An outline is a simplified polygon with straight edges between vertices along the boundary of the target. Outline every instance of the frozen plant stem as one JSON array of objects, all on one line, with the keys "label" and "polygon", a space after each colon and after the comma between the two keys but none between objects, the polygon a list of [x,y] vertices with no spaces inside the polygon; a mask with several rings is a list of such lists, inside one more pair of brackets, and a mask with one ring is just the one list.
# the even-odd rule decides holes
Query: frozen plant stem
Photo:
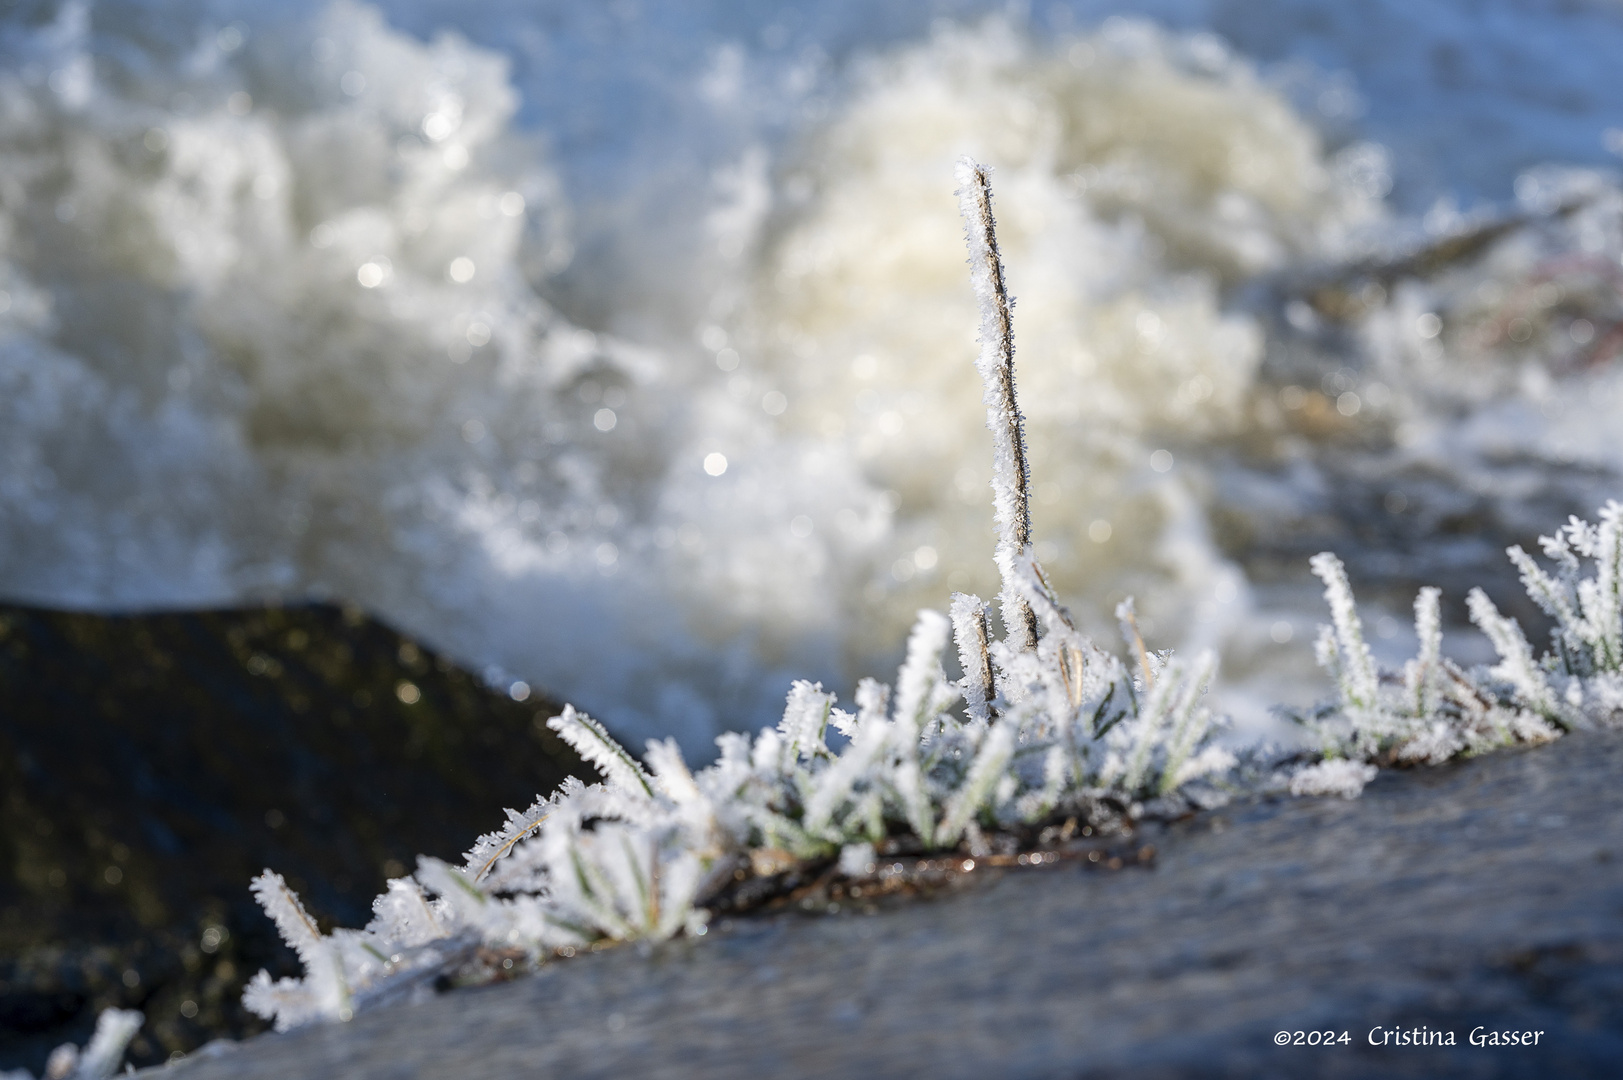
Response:
[{"label": "frozen plant stem", "polygon": [[953,593],[950,611],[964,676],[962,690],[970,718],[982,723],[988,720],[990,702],[995,693],[995,677],[990,652],[988,609],[979,597],[960,593]]},{"label": "frozen plant stem", "polygon": [[994,440],[993,488],[999,535],[996,558],[1002,579],[1001,608],[1006,633],[1023,651],[1035,648],[1038,636],[1037,616],[1015,582],[1017,561],[1031,562],[1031,524],[1028,495],[1029,474],[1022,420],[1016,401],[1011,306],[996,236],[988,168],[964,157],[956,167],[960,208],[965,223],[972,283],[980,309],[980,352],[976,362],[984,384],[988,425]]}]

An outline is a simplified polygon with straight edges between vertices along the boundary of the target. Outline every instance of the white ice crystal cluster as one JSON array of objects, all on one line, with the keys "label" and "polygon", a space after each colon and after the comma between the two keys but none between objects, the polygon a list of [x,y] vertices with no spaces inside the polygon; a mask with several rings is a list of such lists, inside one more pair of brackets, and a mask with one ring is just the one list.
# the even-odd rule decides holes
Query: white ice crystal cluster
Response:
[{"label": "white ice crystal cluster", "polygon": [[[1442,655],[1438,589],[1422,588],[1414,604],[1419,653],[1400,673],[1380,672],[1370,653],[1343,565],[1331,552],[1313,558],[1312,569],[1324,582],[1334,625],[1323,627],[1317,644],[1318,659],[1336,682],[1338,697],[1307,720],[1322,738],[1325,760],[1297,773],[1291,780],[1292,793],[1356,795],[1375,772],[1373,765],[1435,764],[1505,746],[1548,742],[1566,731],[1613,722],[1623,713],[1623,505],[1611,500],[1601,509],[1598,526],[1573,518],[1552,536],[1540,538],[1544,553],[1556,566],[1551,574],[1518,546],[1507,549],[1531,598],[1556,622],[1551,649],[1538,659],[1515,619],[1504,616],[1480,588],[1467,597],[1471,619],[1491,641],[1501,662],[1468,672]],[[1595,576],[1584,577],[1580,557],[1594,561]]]},{"label": "white ice crystal cluster", "polygon": [[[848,712],[818,683],[794,682],[778,727],[720,737],[718,761],[694,773],[673,741],[651,741],[640,763],[591,718],[568,706],[548,724],[604,776],[598,784],[571,781],[475,844],[459,867],[425,856],[414,876],[391,881],[367,928],[322,935],[279,875],[266,871],[253,891],[305,965],[304,979],[272,981],[263,971],[249,984],[244,1003],[284,1029],[317,1019],[346,1019],[357,1009],[399,997],[484,955],[526,964],[605,941],[653,940],[704,931],[707,905],[744,872],[767,876],[808,860],[824,860],[859,872],[879,844],[900,837],[926,851],[978,845],[982,830],[1035,825],[1063,811],[1095,821],[1141,813],[1147,802],[1176,803],[1184,786],[1232,767],[1233,757],[1210,743],[1217,726],[1201,698],[1216,669],[1210,653],[1191,663],[1138,646],[1134,669],[1081,635],[1055,598],[1031,552],[1022,427],[1013,394],[1012,341],[985,169],[966,161],[959,172],[976,288],[983,309],[981,370],[998,451],[995,479],[1006,635],[992,641],[990,607],[976,596],[954,595],[951,615],[920,611],[894,686],[864,679]],[[950,679],[942,662],[954,638],[963,677]]]}]

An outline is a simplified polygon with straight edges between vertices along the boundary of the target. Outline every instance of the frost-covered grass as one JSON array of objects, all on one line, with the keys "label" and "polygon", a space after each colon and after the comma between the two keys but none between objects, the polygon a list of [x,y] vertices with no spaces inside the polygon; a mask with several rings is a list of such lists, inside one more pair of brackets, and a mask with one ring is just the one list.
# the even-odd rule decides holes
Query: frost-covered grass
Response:
[{"label": "frost-covered grass", "polygon": [[[459,865],[423,856],[414,875],[391,881],[368,927],[323,935],[279,876],[268,871],[253,883],[258,898],[305,965],[305,978],[274,981],[263,971],[249,984],[244,1003],[283,1029],[409,996],[444,973],[534,964],[604,943],[704,934],[709,910],[737,881],[810,864],[860,876],[882,850],[982,851],[991,832],[1020,832],[1059,819],[1115,827],[1146,815],[1177,814],[1246,789],[1287,788],[1298,795],[1356,794],[1380,765],[1430,764],[1512,743],[1546,741],[1569,727],[1606,720],[1623,704],[1623,630],[1618,599],[1623,508],[1609,503],[1597,528],[1575,521],[1544,544],[1558,571],[1549,576],[1518,550],[1513,551],[1530,591],[1560,624],[1554,651],[1537,663],[1519,629],[1475,591],[1471,613],[1502,654],[1499,666],[1469,673],[1441,657],[1437,590],[1423,590],[1416,605],[1421,651],[1400,676],[1379,672],[1369,653],[1342,565],[1327,552],[1312,562],[1327,586],[1333,621],[1320,639],[1319,656],[1335,677],[1339,697],[1301,719],[1321,741],[1319,751],[1244,771],[1213,739],[1221,726],[1201,701],[1216,665],[1210,653],[1191,660],[1144,648],[1129,601],[1119,610],[1129,657],[1124,662],[1078,632],[1033,556],[1023,424],[1015,392],[1011,322],[986,169],[965,160],[957,174],[981,319],[979,368],[992,435],[1002,638],[993,638],[991,606],[976,596],[954,594],[948,614],[920,611],[893,686],[864,679],[848,709],[818,683],[794,682],[777,727],[720,737],[718,760],[695,773],[671,740],[650,742],[640,762],[593,719],[569,707],[548,723],[603,775],[597,784],[570,781],[474,844]],[[1601,566],[1595,578],[1580,578],[1579,555]],[[943,660],[951,648],[962,674],[950,679]]]},{"label": "frost-covered grass", "polygon": [[[1506,746],[1549,742],[1565,731],[1614,722],[1623,707],[1623,602],[1623,506],[1613,500],[1601,509],[1598,526],[1575,518],[1540,543],[1556,570],[1550,574],[1519,546],[1508,549],[1530,597],[1556,622],[1551,649],[1538,659],[1515,619],[1505,617],[1479,587],[1468,595],[1469,616],[1498,652],[1500,663],[1468,672],[1442,656],[1438,589],[1422,588],[1414,604],[1419,653],[1398,672],[1379,671],[1364,640],[1351,589],[1340,560],[1327,551],[1312,559],[1312,569],[1324,582],[1334,625],[1322,627],[1316,648],[1319,661],[1335,681],[1338,696],[1301,720],[1322,739],[1323,760],[1293,775],[1289,787],[1296,794],[1357,794],[1379,765],[1436,764]],[[1580,557],[1594,562],[1594,576],[1585,577]]]},{"label": "frost-covered grass", "polygon": [[[48,1057],[43,1077],[47,1080],[104,1080],[115,1075],[123,1061],[126,1049],[143,1023],[143,1016],[139,1011],[108,1008],[101,1012],[89,1043],[82,1049],[71,1043],[60,1044]],[[0,1080],[33,1080],[32,1074],[26,1070],[0,1071]]]}]

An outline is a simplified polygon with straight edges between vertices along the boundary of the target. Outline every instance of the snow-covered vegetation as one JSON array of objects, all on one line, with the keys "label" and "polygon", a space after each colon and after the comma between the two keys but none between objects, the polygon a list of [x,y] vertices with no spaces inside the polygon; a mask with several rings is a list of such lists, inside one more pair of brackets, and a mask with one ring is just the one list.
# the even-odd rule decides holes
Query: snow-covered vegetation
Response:
[{"label": "snow-covered vegetation", "polygon": [[[1397,673],[1380,671],[1371,656],[1342,563],[1330,552],[1314,557],[1312,569],[1324,582],[1334,625],[1322,627],[1316,648],[1319,661],[1336,682],[1337,696],[1303,720],[1322,740],[1324,760],[1294,775],[1290,788],[1295,794],[1356,794],[1381,765],[1435,764],[1505,746],[1548,742],[1567,730],[1609,722],[1623,710],[1623,630],[1619,585],[1623,564],[1623,506],[1614,501],[1602,508],[1598,525],[1575,519],[1540,542],[1556,573],[1546,571],[1518,545],[1508,551],[1531,598],[1556,622],[1551,649],[1538,660],[1516,620],[1503,615],[1479,587],[1468,594],[1469,615],[1499,653],[1499,664],[1469,672],[1442,656],[1438,589],[1421,589],[1414,606],[1419,653]],[[1595,576],[1584,577],[1580,556],[1595,562]]]},{"label": "snow-covered vegetation", "polygon": [[[986,169],[965,160],[958,174],[973,280],[981,308],[979,369],[994,446],[993,483],[1003,637],[994,639],[991,606],[974,595],[954,594],[949,615],[920,611],[894,686],[864,679],[849,711],[818,683],[795,681],[777,727],[720,737],[717,761],[693,772],[672,740],[651,741],[640,763],[596,721],[568,706],[549,725],[603,775],[597,784],[572,780],[473,845],[459,866],[423,856],[415,875],[391,881],[368,927],[323,935],[280,876],[268,871],[254,882],[255,894],[304,963],[305,978],[274,981],[262,971],[245,992],[246,1005],[283,1029],[409,996],[444,974],[530,965],[605,943],[704,934],[710,905],[737,881],[772,877],[809,864],[860,877],[884,850],[984,852],[991,833],[1023,835],[1051,820],[1118,830],[1147,815],[1175,815],[1247,790],[1286,789],[1298,795],[1356,794],[1380,766],[1431,764],[1513,743],[1546,741],[1573,727],[1609,720],[1623,704],[1623,625],[1619,595],[1623,507],[1609,503],[1597,528],[1575,520],[1543,545],[1558,567],[1552,576],[1513,548],[1529,592],[1558,623],[1554,650],[1536,663],[1520,628],[1475,591],[1470,612],[1501,654],[1499,665],[1469,673],[1441,656],[1437,590],[1423,589],[1415,605],[1420,653],[1399,676],[1379,672],[1367,646],[1344,569],[1329,552],[1313,559],[1332,609],[1317,652],[1335,679],[1338,697],[1301,719],[1320,746],[1307,752],[1250,750],[1247,770],[1215,739],[1222,727],[1201,700],[1217,663],[1209,653],[1190,660],[1145,648],[1129,601],[1118,610],[1129,659],[1121,660],[1078,632],[1033,554],[1023,423],[1015,393],[1011,318]],[[1581,578],[1580,555],[1599,563],[1596,577]]]}]

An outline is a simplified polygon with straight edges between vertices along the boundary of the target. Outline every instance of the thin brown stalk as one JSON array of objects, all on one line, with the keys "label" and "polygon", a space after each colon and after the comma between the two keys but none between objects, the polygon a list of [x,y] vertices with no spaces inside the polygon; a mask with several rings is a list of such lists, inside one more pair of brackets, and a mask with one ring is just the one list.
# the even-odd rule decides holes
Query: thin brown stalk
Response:
[{"label": "thin brown stalk", "polygon": [[[1031,520],[1029,504],[1029,467],[1015,387],[1011,305],[996,235],[988,168],[965,159],[960,168],[964,214],[969,232],[972,268],[985,274],[986,297],[991,300],[990,313],[983,310],[982,335],[983,355],[979,368],[988,385],[989,427],[1010,459],[1012,479],[1007,492],[1000,492],[999,509],[1002,527],[1000,569],[1006,577],[1013,572],[1013,561],[1026,552],[1031,542]],[[1003,602],[1006,631],[1024,649],[1035,648],[1039,634],[1038,620],[1032,608],[1013,583],[1005,579]]]},{"label": "thin brown stalk", "polygon": [[1148,653],[1136,620],[1136,614],[1130,603],[1125,610],[1124,621],[1130,630],[1140,666],[1146,692],[1154,688],[1154,676],[1149,661]]},{"label": "thin brown stalk", "polygon": [[1083,653],[1074,644],[1066,643],[1059,652],[1060,672],[1066,691],[1068,702],[1072,709],[1078,708],[1083,703]]},{"label": "thin brown stalk", "polygon": [[978,659],[979,675],[979,685],[985,689],[989,700],[995,686],[994,673],[989,651],[990,628],[985,608],[980,608],[972,622],[974,636],[975,654]]}]

